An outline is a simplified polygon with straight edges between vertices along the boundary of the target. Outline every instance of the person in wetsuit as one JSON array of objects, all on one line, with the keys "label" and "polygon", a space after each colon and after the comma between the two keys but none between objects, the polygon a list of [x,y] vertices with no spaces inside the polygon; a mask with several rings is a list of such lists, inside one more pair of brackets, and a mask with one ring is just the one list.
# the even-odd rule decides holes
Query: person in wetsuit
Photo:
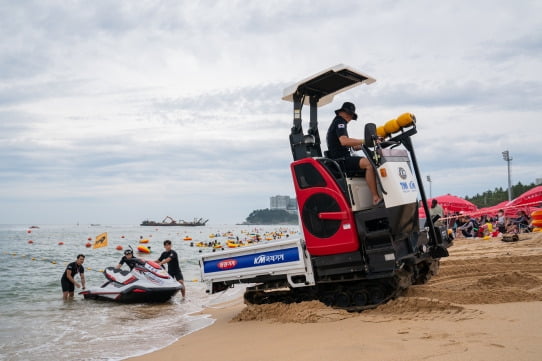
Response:
[{"label": "person in wetsuit", "polygon": [[[84,267],[81,265],[84,263],[85,257],[83,254],[79,254],[75,262],[72,262],[68,264],[61,278],[61,285],[63,293],[63,299],[67,300],[74,297],[74,291],[75,287],[85,289],[85,285],[86,283],[84,273]],[[81,281],[81,285],[76,281],[74,276],[79,273]]]},{"label": "person in wetsuit", "polygon": [[141,264],[145,263],[144,262],[143,260],[133,256],[133,251],[130,249],[124,251],[124,255],[116,266],[116,270],[121,268],[123,264],[127,264],[131,271],[136,265]]},{"label": "person in wetsuit", "polygon": [[168,267],[168,274],[179,282],[182,286],[181,291],[183,299],[185,295],[184,279],[180,268],[178,255],[175,251],[171,249],[171,241],[166,239],[163,243],[165,250],[160,256],[157,261],[161,266],[167,263]]}]

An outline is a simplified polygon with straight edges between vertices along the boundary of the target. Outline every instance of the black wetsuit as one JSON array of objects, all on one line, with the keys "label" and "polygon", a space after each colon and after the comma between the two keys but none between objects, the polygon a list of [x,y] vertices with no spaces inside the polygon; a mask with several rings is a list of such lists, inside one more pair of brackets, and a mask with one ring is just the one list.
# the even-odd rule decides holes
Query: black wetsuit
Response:
[{"label": "black wetsuit", "polygon": [[142,260],[135,257],[133,257],[130,259],[129,259],[125,256],[123,256],[119,263],[121,266],[126,263],[130,269],[131,271],[136,265],[140,264],[140,265],[145,263]]},{"label": "black wetsuit", "polygon": [[351,156],[349,148],[341,145],[339,138],[342,136],[348,136],[347,125],[347,121],[338,114],[333,120],[328,129],[326,139],[328,150],[328,157],[332,159],[344,158],[344,165],[347,170],[360,170],[359,162],[362,157],[356,156]]},{"label": "black wetsuit", "polygon": [[67,270],[71,270],[71,275],[73,279],[77,273],[83,274],[84,272],[84,268],[82,265],[78,265],[77,262],[72,262],[67,265],[66,269],[63,274],[61,279],[61,283],[63,292],[73,292],[75,288],[74,283],[73,283],[68,279],[67,274]]},{"label": "black wetsuit", "polygon": [[183,276],[180,268],[179,261],[177,253],[173,250],[169,250],[171,251],[164,251],[160,256],[158,260],[161,261],[168,258],[172,258],[171,259],[167,264],[168,264],[168,272],[171,276],[177,280],[183,280]]}]

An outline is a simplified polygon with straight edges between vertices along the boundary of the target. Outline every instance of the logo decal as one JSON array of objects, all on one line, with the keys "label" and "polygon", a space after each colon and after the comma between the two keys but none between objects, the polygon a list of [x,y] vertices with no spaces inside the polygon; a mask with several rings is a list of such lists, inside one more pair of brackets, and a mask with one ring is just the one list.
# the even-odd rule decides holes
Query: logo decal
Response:
[{"label": "logo decal", "polygon": [[296,262],[300,260],[300,250],[296,247],[284,248],[286,249],[272,250],[256,254],[249,254],[237,256],[230,256],[230,258],[210,260],[204,260],[204,273],[209,273],[227,271],[233,269],[238,270],[246,268],[257,267],[292,262]]},{"label": "logo decal", "polygon": [[398,168],[399,175],[401,179],[406,179],[407,177],[407,173],[405,169],[401,167]]},{"label": "logo decal", "polygon": [[233,259],[228,259],[230,260],[224,260],[219,262],[217,265],[218,268],[223,270],[230,269],[234,268],[237,264],[237,260]]},{"label": "logo decal", "polygon": [[343,123],[339,124],[338,123],[338,128],[345,128],[345,124],[341,124]]},{"label": "logo decal", "polygon": [[264,264],[269,263],[280,262],[285,260],[284,254],[277,254],[275,255],[260,255],[254,258],[254,264]]}]

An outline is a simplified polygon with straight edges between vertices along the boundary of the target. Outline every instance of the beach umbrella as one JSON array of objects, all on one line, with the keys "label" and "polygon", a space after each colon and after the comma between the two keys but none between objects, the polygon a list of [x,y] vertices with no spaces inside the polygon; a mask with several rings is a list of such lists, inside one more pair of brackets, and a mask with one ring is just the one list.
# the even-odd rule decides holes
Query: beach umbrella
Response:
[{"label": "beach umbrella", "polygon": [[506,208],[509,201],[504,201],[497,204],[497,205],[481,208],[470,214],[473,216],[478,216],[487,215],[492,217],[496,215],[500,209],[504,210],[506,215],[506,212],[507,208]]},{"label": "beach umbrella", "polygon": [[[442,195],[435,198],[443,209],[445,215],[458,212],[463,212],[468,213],[476,211],[477,209],[476,205],[460,197],[449,194],[445,194],[447,195]],[[431,206],[432,199],[428,199],[428,205]]]},{"label": "beach umbrella", "polygon": [[542,203],[542,186],[538,186],[533,188],[517,197],[513,200],[509,202],[507,206],[518,206],[523,205],[538,208],[536,207],[541,207]]},{"label": "beach umbrella", "polygon": [[423,207],[419,207],[418,211],[418,215],[420,219],[422,219],[426,218],[425,211]]}]

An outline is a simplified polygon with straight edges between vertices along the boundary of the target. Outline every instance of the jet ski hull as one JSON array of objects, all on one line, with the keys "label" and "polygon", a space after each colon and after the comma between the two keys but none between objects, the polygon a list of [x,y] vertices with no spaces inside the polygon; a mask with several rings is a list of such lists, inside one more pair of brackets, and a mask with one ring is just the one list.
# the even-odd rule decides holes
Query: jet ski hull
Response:
[{"label": "jet ski hull", "polygon": [[92,288],[79,293],[86,299],[102,300],[113,301],[123,303],[157,303],[166,302],[172,298],[183,286],[177,281],[170,276],[158,265],[151,261],[147,261],[143,264],[136,267],[129,272],[109,267],[104,270],[104,276],[109,280],[99,288]]},{"label": "jet ski hull", "polygon": [[174,288],[163,288],[159,290],[153,289],[145,289],[141,287],[135,287],[134,289],[123,292],[118,292],[99,290],[90,290],[81,292],[85,299],[103,300],[110,301],[114,301],[122,303],[161,303],[166,302],[172,298],[180,289],[180,287]]}]

